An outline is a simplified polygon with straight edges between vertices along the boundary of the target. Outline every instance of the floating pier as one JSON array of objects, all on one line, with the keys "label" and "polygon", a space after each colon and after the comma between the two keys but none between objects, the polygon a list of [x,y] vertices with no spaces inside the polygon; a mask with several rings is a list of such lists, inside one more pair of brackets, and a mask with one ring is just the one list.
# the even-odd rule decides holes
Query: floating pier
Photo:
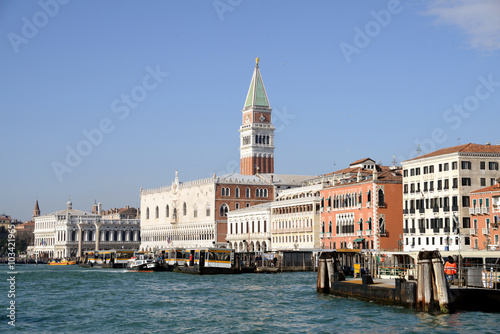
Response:
[{"label": "floating pier", "polygon": [[361,279],[346,279],[337,252],[323,252],[320,256],[318,269],[317,292],[322,293],[327,293],[339,296],[356,298],[391,305],[397,305],[425,311],[448,313],[453,306],[453,299],[448,285],[447,285],[439,252],[432,252],[424,251],[419,253],[417,268],[418,277],[417,281],[408,281],[404,278],[388,279],[377,279],[366,273],[361,273]]}]

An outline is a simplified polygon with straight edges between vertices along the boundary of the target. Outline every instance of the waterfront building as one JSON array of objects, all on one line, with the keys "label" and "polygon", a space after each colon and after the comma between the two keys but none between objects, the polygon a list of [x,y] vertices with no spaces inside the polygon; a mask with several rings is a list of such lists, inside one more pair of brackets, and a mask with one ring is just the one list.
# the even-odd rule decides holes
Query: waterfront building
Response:
[{"label": "waterfront building", "polygon": [[44,215],[40,215],[39,209],[38,212],[39,215],[33,218],[35,223],[34,232],[34,246],[30,248],[30,255],[35,255],[39,257],[55,258],[74,257],[78,257],[83,251],[88,250],[121,249],[138,249],[140,244],[140,220],[136,219],[107,219],[98,214],[73,209],[71,200],[68,200],[66,209]]},{"label": "waterfront building", "polygon": [[271,230],[270,226],[271,218],[271,202],[256,205],[229,212],[227,220],[228,230],[226,239],[228,243],[228,247],[234,249],[238,252],[252,252],[269,251],[271,248]]},{"label": "waterfront building", "polygon": [[475,190],[495,184],[495,180],[499,175],[500,146],[487,144],[483,145],[470,143],[462,145],[446,148],[412,159],[402,162],[403,169],[404,237],[404,251],[423,250],[449,250],[454,251],[471,249],[471,234],[478,233],[471,225],[469,210],[470,206],[470,193]]},{"label": "waterfront building", "polygon": [[402,176],[400,168],[393,166],[379,166],[372,159],[366,158],[352,163],[349,167],[324,176],[322,181],[327,183],[321,191],[321,199],[320,206],[321,216],[320,235],[322,248],[331,249],[363,249],[393,251],[401,250],[402,222]]},{"label": "waterfront building", "polygon": [[203,179],[185,182],[180,182],[176,171],[175,179],[171,186],[155,189],[141,190],[141,227],[142,237],[141,250],[165,249],[171,247],[218,247],[227,246],[227,217],[229,212],[268,202],[274,200],[274,186],[266,180],[254,175],[243,175],[235,173]]},{"label": "waterfront building", "polygon": [[470,206],[469,211],[471,222],[471,247],[475,250],[499,250],[500,246],[500,232],[499,228],[500,222],[500,183],[499,185],[500,178],[496,178],[496,184],[486,187],[471,192],[470,194],[471,208]]},{"label": "waterfront building", "polygon": [[278,195],[276,199],[271,205],[271,230],[272,250],[318,249],[320,246],[319,232],[320,210],[320,192],[323,188],[323,184],[319,183],[283,190]]}]

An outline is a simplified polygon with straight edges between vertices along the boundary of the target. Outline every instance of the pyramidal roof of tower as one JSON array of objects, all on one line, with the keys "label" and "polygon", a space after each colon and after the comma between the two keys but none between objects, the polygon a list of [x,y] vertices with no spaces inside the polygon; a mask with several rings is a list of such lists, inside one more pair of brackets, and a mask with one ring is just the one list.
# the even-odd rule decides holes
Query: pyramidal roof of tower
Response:
[{"label": "pyramidal roof of tower", "polygon": [[249,89],[245,103],[244,109],[254,107],[264,107],[268,108],[270,107],[267,95],[261,75],[258,64],[258,59],[257,59],[254,71]]}]

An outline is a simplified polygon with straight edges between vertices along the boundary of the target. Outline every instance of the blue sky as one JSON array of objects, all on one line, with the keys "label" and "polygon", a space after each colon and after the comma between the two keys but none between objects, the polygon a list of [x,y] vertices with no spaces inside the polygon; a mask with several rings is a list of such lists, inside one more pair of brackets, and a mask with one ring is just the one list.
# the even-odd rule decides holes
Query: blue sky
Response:
[{"label": "blue sky", "polygon": [[171,184],[177,169],[181,182],[239,170],[239,131],[241,114],[256,58],[260,56],[260,68],[272,108],[275,127],[275,173],[318,175],[346,167],[350,162],[367,157],[386,164],[411,158],[419,143],[423,152],[470,142],[500,144],[498,129],[500,98],[500,5],[494,1],[315,1],[260,1],[238,0],[192,1],[5,1],[0,1],[0,102],[2,126],[0,145],[3,163],[0,172],[0,212],[22,220],[29,220],[37,197],[43,214],[63,209],[70,194],[75,208],[89,211],[95,199],[106,208],[140,205],[139,190]]}]

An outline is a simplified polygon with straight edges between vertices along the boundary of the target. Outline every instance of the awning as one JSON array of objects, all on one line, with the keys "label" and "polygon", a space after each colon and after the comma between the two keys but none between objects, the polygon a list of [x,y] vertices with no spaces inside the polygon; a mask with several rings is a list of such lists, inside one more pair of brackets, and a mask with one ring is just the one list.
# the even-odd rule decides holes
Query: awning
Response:
[{"label": "awning", "polygon": [[358,238],[353,241],[354,242],[360,242],[364,241],[364,238]]}]

